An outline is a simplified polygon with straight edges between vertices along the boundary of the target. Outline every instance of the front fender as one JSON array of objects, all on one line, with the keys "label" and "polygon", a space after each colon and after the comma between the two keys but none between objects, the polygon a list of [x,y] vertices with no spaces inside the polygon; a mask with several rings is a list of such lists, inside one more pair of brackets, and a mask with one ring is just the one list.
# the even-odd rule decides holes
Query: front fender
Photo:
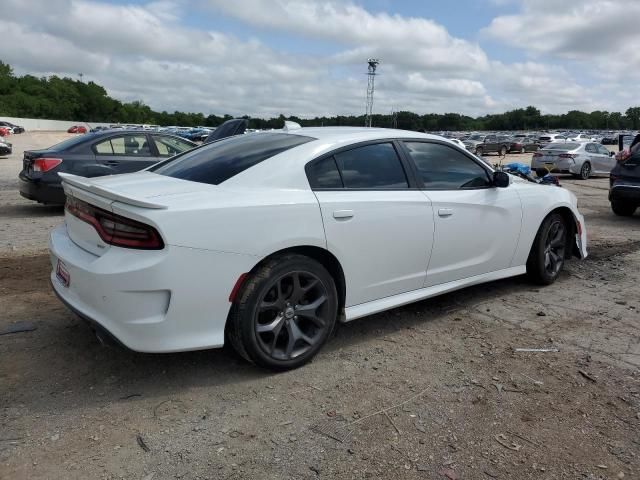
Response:
[{"label": "front fender", "polygon": [[518,190],[522,202],[523,218],[521,234],[513,261],[511,266],[520,266],[526,264],[529,254],[537,233],[544,219],[555,210],[572,217],[574,223],[575,241],[575,247],[571,253],[582,259],[587,257],[587,233],[584,218],[577,208],[577,201],[574,195],[566,189],[548,185],[528,184],[513,184]]}]

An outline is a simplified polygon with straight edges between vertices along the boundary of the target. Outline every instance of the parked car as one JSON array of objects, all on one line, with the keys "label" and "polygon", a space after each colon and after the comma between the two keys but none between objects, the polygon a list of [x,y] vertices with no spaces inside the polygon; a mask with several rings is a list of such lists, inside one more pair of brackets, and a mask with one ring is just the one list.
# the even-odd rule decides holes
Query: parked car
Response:
[{"label": "parked car", "polygon": [[4,126],[0,126],[0,137],[4,137],[9,136],[12,132],[12,128]]},{"label": "parked car", "polygon": [[533,155],[531,167],[540,177],[550,173],[569,173],[582,179],[587,179],[592,175],[608,175],[615,164],[614,154],[598,143],[584,143],[571,142],[567,143],[551,143]]},{"label": "parked car", "polygon": [[472,134],[463,141],[466,149],[471,152],[477,154],[476,150],[478,145],[482,144],[487,136],[483,134]]},{"label": "parked car", "polygon": [[47,204],[64,204],[65,196],[58,173],[65,172],[90,177],[133,172],[146,168],[161,160],[186,151],[196,146],[193,142],[173,136],[137,131],[110,130],[71,138],[47,149],[24,151],[23,168],[19,175],[20,192],[23,197]]},{"label": "parked car", "polygon": [[75,133],[82,134],[87,133],[87,128],[84,126],[78,125],[77,125],[70,127],[67,131],[67,133]]},{"label": "parked car", "polygon": [[0,138],[0,155],[10,155],[12,152],[12,144],[7,141],[7,140]]},{"label": "parked car", "polygon": [[596,140],[594,136],[587,134],[581,133],[579,134],[570,136],[567,140],[567,141],[574,142],[596,142]]},{"label": "parked car", "polygon": [[515,137],[510,140],[509,147],[509,153],[519,153],[534,152],[538,150],[539,146],[536,139],[532,137],[526,137],[523,136],[519,137]]},{"label": "parked car", "polygon": [[527,273],[534,282],[548,285],[556,280],[566,260],[573,255],[586,257],[586,229],[574,195],[566,189],[527,181],[490,168],[473,155],[436,136],[402,130],[339,127],[335,128],[298,128],[236,136],[202,146],[137,173],[91,179],[62,173],[65,188],[70,192],[63,225],[50,232],[53,290],[69,308],[92,323],[102,336],[111,336],[130,349],[146,352],[171,352],[220,347],[228,340],[244,358],[264,367],[280,370],[298,367],[311,359],[329,338],[337,321],[348,321],[475,284]]},{"label": "parked car", "polygon": [[[636,148],[632,148],[628,155],[622,156],[616,163],[610,174],[610,180],[609,199],[612,210],[616,215],[623,216],[632,216],[640,205],[640,147]],[[628,149],[634,139],[635,135],[619,135],[619,150]]]},{"label": "parked car", "polygon": [[509,150],[510,142],[509,137],[504,135],[486,135],[482,143],[475,144],[475,154],[479,156],[491,153],[496,153],[504,157]]},{"label": "parked car", "polygon": [[6,127],[10,129],[11,129],[12,133],[17,134],[24,133],[25,131],[24,127],[16,125],[10,122],[6,121],[0,121],[0,127]]},{"label": "parked car", "polygon": [[538,137],[538,143],[541,149],[552,143],[564,143],[568,140],[564,135],[556,134],[544,134]]}]

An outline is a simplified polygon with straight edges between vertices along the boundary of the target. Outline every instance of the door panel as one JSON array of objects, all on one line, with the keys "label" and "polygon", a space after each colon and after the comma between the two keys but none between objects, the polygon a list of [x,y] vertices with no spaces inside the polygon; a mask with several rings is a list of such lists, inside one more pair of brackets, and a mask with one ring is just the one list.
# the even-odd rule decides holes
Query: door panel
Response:
[{"label": "door panel", "polygon": [[423,192],[431,201],[433,210],[439,214],[435,216],[435,227],[434,244],[425,282],[425,286],[432,286],[510,267],[513,256],[516,250],[520,233],[522,217],[522,210],[520,198],[514,188],[487,188],[474,190],[457,190],[427,191]]},{"label": "door panel", "polygon": [[315,191],[320,204],[329,250],[336,255],[342,265],[347,282],[346,305],[351,306],[421,288],[424,284],[427,266],[433,242],[434,228],[433,211],[429,200],[422,192],[415,190],[389,191]]}]

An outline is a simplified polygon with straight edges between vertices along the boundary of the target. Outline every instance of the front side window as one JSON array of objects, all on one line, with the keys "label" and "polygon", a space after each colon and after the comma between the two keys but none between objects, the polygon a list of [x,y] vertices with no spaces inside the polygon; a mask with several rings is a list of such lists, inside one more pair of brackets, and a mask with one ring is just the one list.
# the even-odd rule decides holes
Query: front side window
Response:
[{"label": "front side window", "polygon": [[196,182],[217,185],[250,168],[265,160],[305,143],[315,140],[311,137],[285,133],[256,133],[231,137],[207,144],[150,168],[149,171],[172,177]]},{"label": "front side window", "polygon": [[404,142],[411,158],[414,162],[426,189],[441,190],[452,190],[474,188],[485,188],[491,186],[487,170],[459,151],[441,144],[420,142]]},{"label": "front side window", "polygon": [[337,166],[341,174],[344,187],[348,189],[391,189],[408,188],[408,181],[400,160],[393,145],[389,143],[379,143],[360,147],[334,154]]}]

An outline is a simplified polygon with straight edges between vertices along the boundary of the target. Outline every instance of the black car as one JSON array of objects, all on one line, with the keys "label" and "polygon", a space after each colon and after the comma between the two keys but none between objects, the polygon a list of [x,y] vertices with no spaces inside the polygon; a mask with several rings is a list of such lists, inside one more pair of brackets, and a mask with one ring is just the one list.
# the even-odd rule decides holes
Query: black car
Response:
[{"label": "black car", "polygon": [[621,151],[626,148],[630,148],[631,153],[626,159],[618,161],[610,173],[610,183],[609,198],[613,212],[617,215],[624,216],[632,216],[640,204],[640,135],[634,137],[630,135],[619,135],[619,150]]},{"label": "black car", "polygon": [[14,134],[24,133],[25,131],[24,127],[16,125],[10,122],[6,121],[0,121],[0,127],[4,126],[12,129]]},{"label": "black car", "polygon": [[26,198],[47,204],[64,204],[65,196],[58,173],[63,172],[89,177],[135,172],[152,165],[163,159],[176,155],[197,146],[194,142],[176,136],[150,132],[136,131],[111,130],[83,135],[71,138],[49,148],[41,150],[24,151],[23,168],[19,174],[20,194]]},{"label": "black car", "polygon": [[10,155],[12,152],[12,144],[8,142],[8,141],[2,138],[0,138],[0,155],[4,156],[5,155]]}]

